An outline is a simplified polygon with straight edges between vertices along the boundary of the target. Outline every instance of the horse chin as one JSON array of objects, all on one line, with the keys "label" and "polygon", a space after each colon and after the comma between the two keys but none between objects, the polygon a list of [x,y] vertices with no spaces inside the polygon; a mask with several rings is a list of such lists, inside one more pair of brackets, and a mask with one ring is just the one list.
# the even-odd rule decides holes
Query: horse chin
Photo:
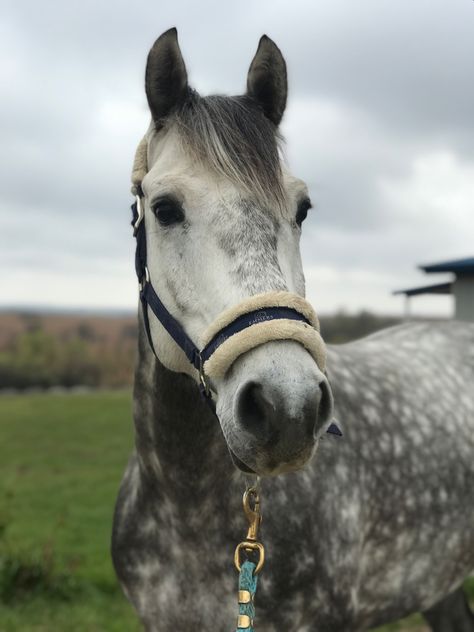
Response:
[{"label": "horse chin", "polygon": [[279,475],[298,471],[304,468],[314,456],[317,450],[320,441],[316,441],[313,447],[309,450],[305,450],[298,458],[290,462],[276,463],[270,459],[267,464],[258,464],[257,468],[253,469],[240,459],[230,447],[228,447],[234,466],[242,472],[246,474],[250,474],[268,477],[274,477]]},{"label": "horse chin", "polygon": [[249,474],[257,474],[256,472],[239,459],[235,453],[229,448],[229,450],[234,466],[244,473]]}]

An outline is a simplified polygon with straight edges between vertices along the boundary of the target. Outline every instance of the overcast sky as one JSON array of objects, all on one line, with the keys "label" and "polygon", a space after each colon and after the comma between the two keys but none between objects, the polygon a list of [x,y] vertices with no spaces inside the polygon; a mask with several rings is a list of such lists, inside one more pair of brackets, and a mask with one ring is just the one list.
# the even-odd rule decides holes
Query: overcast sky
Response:
[{"label": "overcast sky", "polygon": [[[247,71],[262,32],[274,39],[287,59],[290,86],[289,103],[282,127],[293,172],[307,181],[316,209],[305,224],[302,246],[309,298],[320,313],[364,308],[385,313],[401,313],[401,299],[390,296],[393,289],[444,280],[423,275],[415,265],[474,255],[474,0],[267,0],[162,2],[81,0],[77,2],[2,0],[0,20],[0,243],[0,306],[31,305],[95,308],[135,308],[137,294],[133,266],[133,243],[129,222],[129,176],[135,147],[149,123],[143,81],[146,56],[153,41],[162,31],[176,25],[191,84],[202,93],[242,93]],[[414,299],[415,313],[449,314],[451,307],[447,296]]]}]

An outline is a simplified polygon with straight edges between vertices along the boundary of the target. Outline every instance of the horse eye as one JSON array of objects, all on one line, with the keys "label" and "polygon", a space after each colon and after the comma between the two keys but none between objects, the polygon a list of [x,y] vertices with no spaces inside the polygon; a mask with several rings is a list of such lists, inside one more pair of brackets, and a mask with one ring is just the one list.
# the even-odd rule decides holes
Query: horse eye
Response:
[{"label": "horse eye", "polygon": [[156,200],[152,205],[152,211],[162,226],[169,226],[178,223],[183,222],[185,218],[184,212],[178,201],[169,197],[164,197]]},{"label": "horse eye", "polygon": [[308,211],[312,207],[311,202],[308,198],[306,198],[299,202],[297,209],[296,218],[296,223],[301,227],[302,222],[306,219]]}]

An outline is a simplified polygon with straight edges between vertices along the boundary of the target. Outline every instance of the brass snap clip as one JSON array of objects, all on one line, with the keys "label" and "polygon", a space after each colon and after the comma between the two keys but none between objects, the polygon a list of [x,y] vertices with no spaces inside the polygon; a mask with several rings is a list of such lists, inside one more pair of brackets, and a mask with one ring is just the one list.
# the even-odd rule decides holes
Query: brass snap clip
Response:
[{"label": "brass snap clip", "polygon": [[263,566],[265,557],[264,545],[258,541],[258,534],[260,525],[262,520],[262,516],[260,512],[260,498],[256,487],[250,487],[244,492],[243,499],[243,509],[249,523],[246,540],[237,545],[234,557],[234,562],[237,569],[240,573],[241,567],[240,559],[242,550],[248,553],[252,551],[258,551],[259,557],[256,565],[255,574],[259,573]]}]

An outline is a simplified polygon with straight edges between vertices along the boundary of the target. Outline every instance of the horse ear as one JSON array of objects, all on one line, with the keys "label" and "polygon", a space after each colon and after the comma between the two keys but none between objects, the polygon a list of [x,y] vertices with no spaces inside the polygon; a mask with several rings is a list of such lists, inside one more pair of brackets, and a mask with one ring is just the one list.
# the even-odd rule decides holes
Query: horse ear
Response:
[{"label": "horse ear", "polygon": [[274,42],[264,34],[260,40],[257,51],[249,69],[247,81],[247,94],[260,104],[265,114],[277,127],[282,119],[286,105],[287,95],[287,79],[286,64],[281,52]]},{"label": "horse ear", "polygon": [[176,28],[172,28],[162,34],[155,42],[148,55],[145,77],[145,88],[148,102],[154,122],[160,128],[165,118],[185,100],[188,90],[187,73],[178,42]]}]

